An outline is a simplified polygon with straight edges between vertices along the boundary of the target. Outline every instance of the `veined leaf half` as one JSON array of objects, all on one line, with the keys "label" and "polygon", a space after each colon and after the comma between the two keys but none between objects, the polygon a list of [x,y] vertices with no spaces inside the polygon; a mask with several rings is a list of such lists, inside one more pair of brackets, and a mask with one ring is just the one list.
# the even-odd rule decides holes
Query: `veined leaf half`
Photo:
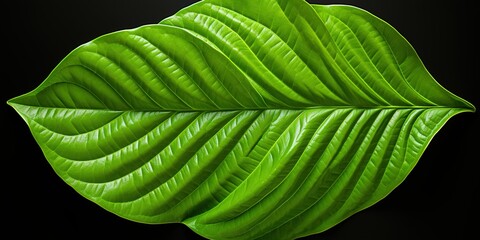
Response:
[{"label": "veined leaf half", "polygon": [[441,87],[428,72],[411,46],[394,28],[366,11],[351,6],[329,5],[311,5],[302,0],[205,0],[190,6],[157,24],[107,34],[77,48],[64,59],[37,89],[8,101],[23,118],[56,173],[80,194],[113,213],[130,220],[147,223],[183,223],[202,236],[213,239],[291,239],[324,231],[357,212],[381,200],[403,181],[418,161],[430,141],[450,117],[462,112],[475,111],[474,106]]}]

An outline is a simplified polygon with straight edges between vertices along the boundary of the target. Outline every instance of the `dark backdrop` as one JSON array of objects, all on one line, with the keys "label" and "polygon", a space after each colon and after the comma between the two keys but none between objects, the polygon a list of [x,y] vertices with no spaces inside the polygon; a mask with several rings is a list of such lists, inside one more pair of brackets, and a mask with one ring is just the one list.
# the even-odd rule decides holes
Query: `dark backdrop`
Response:
[{"label": "dark backdrop", "polygon": [[[6,100],[32,90],[41,83],[53,68],[74,48],[103,34],[157,22],[196,1],[178,0],[156,0],[128,1],[124,0],[42,1],[12,1],[11,5],[3,6],[2,51],[2,70],[1,81],[2,97],[1,112],[3,141],[2,145],[2,192],[3,228],[15,235],[42,237],[49,239],[79,237],[109,236],[113,239],[126,236],[148,237],[158,239],[202,239],[182,224],[154,225],[140,224],[121,219],[83,198],[56,176],[34,141],[26,125],[14,110],[5,104]],[[326,232],[309,237],[305,239],[414,239],[430,238],[464,239],[469,234],[476,236],[476,220],[478,212],[479,170],[479,113],[459,114],[449,120],[433,140],[415,168],[405,181],[386,198],[370,208],[358,213]],[[479,30],[475,23],[473,3],[448,2],[407,0],[335,1],[312,1],[308,2],[326,4],[335,3],[355,5],[367,10],[390,23],[413,45],[426,66],[439,83],[454,93],[480,107],[478,81],[479,53],[473,33]]]}]

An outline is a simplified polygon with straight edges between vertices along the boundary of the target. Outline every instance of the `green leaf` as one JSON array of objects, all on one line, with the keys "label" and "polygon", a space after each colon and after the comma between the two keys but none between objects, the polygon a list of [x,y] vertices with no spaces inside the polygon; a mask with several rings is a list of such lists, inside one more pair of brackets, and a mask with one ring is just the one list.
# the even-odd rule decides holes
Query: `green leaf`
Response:
[{"label": "green leaf", "polygon": [[75,49],[58,65],[37,89],[7,102],[22,116],[55,172],[81,195],[120,217],[143,223],[183,223],[202,236],[213,239],[292,239],[324,231],[384,198],[403,181],[412,170],[433,137],[450,118],[458,113],[475,111],[474,106],[441,87],[425,68],[412,46],[393,28],[382,20],[359,8],[339,5],[311,5],[302,0],[205,0],[192,5],[159,23],[104,35]]}]

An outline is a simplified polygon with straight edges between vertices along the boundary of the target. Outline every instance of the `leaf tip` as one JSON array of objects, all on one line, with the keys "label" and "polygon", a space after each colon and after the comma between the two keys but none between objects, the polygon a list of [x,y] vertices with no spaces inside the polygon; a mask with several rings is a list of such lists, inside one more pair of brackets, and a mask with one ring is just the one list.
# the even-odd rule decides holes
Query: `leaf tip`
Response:
[{"label": "leaf tip", "polygon": [[17,110],[16,107],[17,103],[14,101],[16,99],[14,98],[7,100],[6,103],[8,105],[16,110]]},{"label": "leaf tip", "polygon": [[8,105],[14,109],[24,120],[28,125],[28,119],[25,114],[25,110],[24,107],[26,107],[17,101],[19,97],[15,97],[6,101],[7,105]]},{"label": "leaf tip", "polygon": [[476,112],[476,107],[471,103],[465,100],[464,101],[464,107],[463,107],[466,113],[467,112]]},{"label": "leaf tip", "polygon": [[15,109],[16,111],[19,104],[18,101],[15,101],[20,97],[16,97],[12,98],[6,101],[6,104]]}]

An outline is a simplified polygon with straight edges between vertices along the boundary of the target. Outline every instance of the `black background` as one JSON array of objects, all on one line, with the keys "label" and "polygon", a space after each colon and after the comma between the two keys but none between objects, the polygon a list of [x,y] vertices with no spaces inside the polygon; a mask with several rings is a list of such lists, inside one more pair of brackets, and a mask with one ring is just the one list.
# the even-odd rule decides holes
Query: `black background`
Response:
[{"label": "black background", "polygon": [[[105,236],[122,239],[126,236],[147,237],[158,239],[203,239],[181,224],[149,225],[127,221],[108,212],[82,197],[69,187],[53,172],[20,116],[4,102],[9,99],[32,90],[42,82],[53,68],[74,48],[103,34],[157,22],[196,1],[161,0],[128,1],[124,0],[42,1],[14,1],[3,7],[2,50],[2,71],[1,80],[2,98],[1,111],[2,129],[2,196],[3,235],[40,237],[47,239]],[[428,238],[465,239],[472,234],[478,237],[475,221],[478,216],[480,171],[479,164],[479,113],[464,113],[450,119],[432,141],[416,167],[402,184],[383,200],[371,207],[354,215],[326,232],[304,238],[306,239],[423,239]],[[354,5],[365,9],[390,23],[412,44],[429,71],[445,88],[480,107],[478,82],[479,78],[479,52],[474,34],[478,30],[473,2],[451,2],[403,0],[340,1],[308,1],[312,3],[329,4],[333,3]]]}]

